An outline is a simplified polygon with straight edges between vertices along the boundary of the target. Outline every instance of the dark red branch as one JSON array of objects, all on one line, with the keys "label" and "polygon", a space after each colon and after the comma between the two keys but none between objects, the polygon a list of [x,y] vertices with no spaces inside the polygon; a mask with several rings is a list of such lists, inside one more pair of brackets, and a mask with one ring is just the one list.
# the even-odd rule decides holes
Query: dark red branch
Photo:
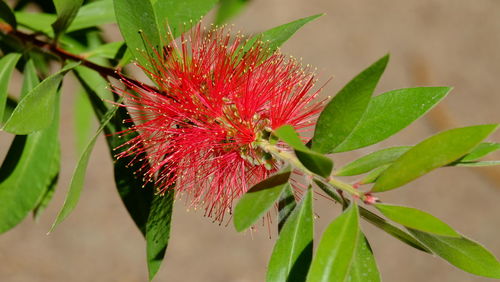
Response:
[{"label": "dark red branch", "polygon": [[[14,30],[11,26],[5,23],[0,22],[0,31],[6,35],[12,36],[18,39],[24,43],[29,43],[47,53],[52,54],[64,60],[80,61],[82,65],[87,67],[97,72],[105,77],[109,76],[119,80],[124,79],[128,80],[131,83],[137,85],[144,85],[144,83],[135,80],[127,77],[121,73],[120,69],[115,69],[99,65],[87,60],[82,56],[75,54],[69,52],[61,48],[55,44],[50,43],[37,38],[34,34],[28,34],[24,32],[18,30]],[[147,86],[152,89],[156,89],[155,87]]]}]

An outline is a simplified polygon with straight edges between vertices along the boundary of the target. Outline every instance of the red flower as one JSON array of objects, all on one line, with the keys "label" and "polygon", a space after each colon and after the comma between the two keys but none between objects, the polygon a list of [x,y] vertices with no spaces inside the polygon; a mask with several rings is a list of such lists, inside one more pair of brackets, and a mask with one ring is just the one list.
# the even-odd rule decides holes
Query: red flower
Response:
[{"label": "red flower", "polygon": [[278,52],[270,53],[262,42],[248,44],[239,36],[233,37],[221,28],[205,31],[198,24],[192,31],[181,36],[180,41],[172,41],[166,48],[169,52],[167,58],[158,54],[150,60],[152,68],[142,67],[159,87],[159,91],[124,81],[136,93],[124,91],[119,92],[125,97],[125,104],[136,125],[129,130],[140,133],[127,143],[128,148],[121,156],[135,155],[134,161],[147,160],[146,180],[154,182],[161,192],[171,188],[186,195],[194,207],[205,206],[205,215],[221,221],[227,211],[231,211],[233,201],[244,193],[253,185],[266,178],[282,165],[252,144],[259,138],[267,138],[272,130],[286,124],[292,125],[299,130],[310,126],[321,107],[320,103],[311,101],[317,96],[317,92],[310,92],[315,81],[314,75],[291,58],[286,57]]}]

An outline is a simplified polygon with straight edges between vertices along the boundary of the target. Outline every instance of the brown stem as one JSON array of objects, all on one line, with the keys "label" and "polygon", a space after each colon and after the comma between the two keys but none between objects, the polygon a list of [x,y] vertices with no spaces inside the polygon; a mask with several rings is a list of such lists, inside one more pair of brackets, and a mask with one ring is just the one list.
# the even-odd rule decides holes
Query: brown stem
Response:
[{"label": "brown stem", "polygon": [[[119,80],[124,79],[128,80],[131,84],[140,85],[144,85],[144,83],[138,81],[131,78],[126,77],[119,69],[115,69],[99,65],[87,60],[83,57],[79,55],[71,53],[61,48],[55,44],[50,43],[39,39],[33,34],[28,34],[24,32],[14,29],[9,25],[5,23],[0,22],[0,30],[3,34],[12,36],[18,39],[24,43],[30,43],[45,52],[50,53],[64,60],[80,61],[82,65],[87,67],[97,72],[102,76],[105,77],[109,76]],[[151,89],[155,89],[156,87],[146,86]]]}]

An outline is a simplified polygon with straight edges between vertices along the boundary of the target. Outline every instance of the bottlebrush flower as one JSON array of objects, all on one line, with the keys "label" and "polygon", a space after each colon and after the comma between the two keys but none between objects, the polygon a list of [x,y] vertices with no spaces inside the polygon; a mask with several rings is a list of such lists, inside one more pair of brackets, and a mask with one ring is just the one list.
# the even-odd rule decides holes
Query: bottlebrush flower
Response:
[{"label": "bottlebrush flower", "polygon": [[280,167],[280,163],[254,145],[259,138],[268,138],[271,131],[287,123],[302,131],[310,126],[320,111],[322,103],[313,101],[319,91],[310,91],[315,81],[314,74],[307,68],[303,68],[295,59],[286,57],[278,52],[271,53],[262,42],[249,43],[240,36],[232,36],[223,28],[215,28],[207,31],[198,25],[189,32],[182,35],[178,41],[172,40],[166,48],[169,52],[165,56],[158,53],[150,59],[151,66],[142,66],[159,88],[159,90],[123,81],[132,91],[120,90],[119,94],[125,96],[124,103],[136,124],[129,131],[137,132],[138,136],[126,143],[127,149],[119,156],[134,156],[133,162],[143,161],[145,181],[154,181],[160,192],[172,189],[188,197],[193,207],[205,207],[205,214],[221,222],[226,212],[231,212],[233,202],[253,185],[265,179]]}]

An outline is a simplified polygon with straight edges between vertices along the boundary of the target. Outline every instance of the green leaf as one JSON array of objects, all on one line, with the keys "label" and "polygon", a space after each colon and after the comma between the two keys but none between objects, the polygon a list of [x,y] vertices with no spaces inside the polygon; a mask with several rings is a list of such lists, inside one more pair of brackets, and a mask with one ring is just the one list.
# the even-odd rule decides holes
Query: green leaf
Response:
[{"label": "green leaf", "polygon": [[[121,122],[125,116],[123,107],[118,110],[116,119],[105,130],[109,149],[114,161],[114,176],[117,189],[121,199],[134,222],[140,231],[146,236],[146,227],[155,191],[154,183],[149,182],[145,184],[141,177],[134,174],[141,168],[141,163],[131,163],[133,156],[129,157],[124,157],[117,160],[115,156],[124,150],[123,145],[129,140],[138,135],[134,134],[130,134],[125,137],[120,138],[117,132],[122,131],[119,129],[125,130],[128,124],[124,124],[120,127]],[[121,149],[116,150],[117,147]]]},{"label": "green leaf", "polygon": [[[135,172],[139,170],[140,164],[130,164],[132,157],[124,157],[116,160],[116,155],[125,149],[124,144],[137,135],[132,133],[125,136],[118,135],[118,132],[125,130],[131,125],[128,123],[123,123],[123,120],[129,118],[124,108],[118,108],[116,114],[104,128],[109,149],[114,161],[115,182],[120,196],[128,211],[137,226],[146,239],[147,260],[149,277],[151,280],[158,271],[165,254],[169,239],[173,200],[173,191],[169,191],[163,196],[154,196],[155,189],[152,183],[144,183],[141,178],[136,176]],[[109,92],[106,88],[107,83],[95,72],[87,68],[79,67],[75,72],[79,81],[87,93],[89,98],[98,117],[101,117],[108,107],[102,103],[102,97],[107,97],[108,100],[112,99]]]},{"label": "green leaf", "polygon": [[116,21],[113,4],[113,2],[108,0],[100,0],[92,2],[81,7],[76,16],[74,20],[68,28],[66,32],[71,32],[87,28],[98,26],[105,24],[115,23]]},{"label": "green leaf", "polygon": [[123,51],[123,49],[127,47],[126,46],[124,42],[120,41],[116,42],[113,42],[106,44],[101,45],[89,51],[84,54],[87,58],[93,57],[97,57],[111,59],[115,59],[119,53]]},{"label": "green leaf", "polygon": [[420,211],[420,210],[408,207],[384,204],[375,204],[375,207],[385,216],[391,220],[404,226],[410,228],[442,236],[457,237],[461,237],[458,233],[448,225],[427,212]]},{"label": "green leaf", "polygon": [[157,20],[157,23],[161,36],[166,36],[168,30],[166,29],[167,25],[170,26],[174,39],[183,32],[189,30],[190,27],[197,22],[209,11],[213,8],[217,1],[218,0],[185,0],[181,1],[175,0],[152,0],[153,6]]},{"label": "green leaf", "polygon": [[[115,157],[126,149],[124,146],[128,141],[137,136],[137,133],[130,133],[125,136],[118,135],[118,132],[122,132],[132,125],[129,123],[122,123],[128,116],[125,108],[120,107],[117,112],[115,117],[107,125],[104,130],[111,155],[113,155],[115,180],[119,194],[126,208],[134,222],[145,237],[147,246],[147,255],[149,278],[152,279],[158,270],[164,257],[169,238],[174,193],[171,189],[162,197],[154,194],[156,190],[152,182],[145,183],[140,176],[136,176],[136,172],[140,169],[148,169],[141,163],[131,162],[135,156],[122,157],[118,159]],[[88,92],[97,114],[99,116],[105,106],[99,103],[102,103],[95,91],[87,84],[86,75],[80,77],[83,86]]]},{"label": "green leaf", "polygon": [[4,126],[3,130],[15,134],[27,134],[47,128],[52,122],[55,116],[56,108],[55,100],[57,91],[64,76],[67,72],[79,64],[80,63],[68,63],[63,69],[44,80],[34,88],[21,100],[9,119],[7,121]]},{"label": "green leaf", "polygon": [[[71,32],[100,25],[116,22],[113,5],[112,1],[100,0],[88,4],[81,7],[73,21],[67,29],[67,32]],[[41,32],[53,37],[53,32],[50,23],[54,22],[57,18],[52,14],[37,13],[19,12],[15,13],[19,25],[26,27],[32,30]]]},{"label": "green leaf", "polygon": [[[141,165],[136,163],[131,163],[133,156],[125,157],[118,159],[115,156],[125,150],[125,145],[128,141],[137,136],[137,134],[132,132],[126,136],[122,136],[118,134],[132,125],[129,123],[122,123],[125,119],[129,118],[125,108],[119,108],[116,113],[116,117],[111,120],[104,129],[109,150],[114,162],[114,174],[116,186],[121,199],[134,222],[143,235],[146,235],[146,226],[155,190],[154,185],[150,182],[144,183],[141,177],[136,176],[135,172],[139,170]],[[82,86],[87,92],[89,99],[98,118],[102,119],[105,114],[108,110],[107,106],[103,103],[101,96],[98,92],[103,90],[98,84],[101,79],[97,73],[86,68],[77,68],[75,73]]]},{"label": "green leaf", "polygon": [[372,171],[361,180],[360,179],[359,184],[365,184],[374,183],[378,178],[391,164],[387,164],[377,168]]},{"label": "green leaf", "polygon": [[5,56],[0,59],[0,117],[4,116],[5,107],[7,99],[9,83],[10,83],[13,71],[18,60],[20,59],[21,55],[16,53],[12,53]]},{"label": "green leaf", "polygon": [[284,225],[282,230],[276,242],[269,262],[266,281],[304,281],[307,275],[308,269],[311,262],[313,250],[313,220],[312,197],[312,189],[309,188],[301,202],[294,210]]},{"label": "green leaf", "polygon": [[[142,66],[147,67],[150,65],[147,56],[154,56],[153,49],[161,50],[162,44],[160,31],[154,11],[153,5],[150,0],[114,0],[114,9],[117,22],[122,35],[130,51],[135,58]],[[171,2],[169,1],[158,1],[161,2]]]},{"label": "green leaf", "polygon": [[[393,225],[389,223],[384,219],[363,207],[359,207],[360,215],[366,220],[372,224],[386,232],[397,239],[410,246],[422,251],[426,252],[430,252],[428,249],[406,232]],[[350,201],[342,198],[332,190],[327,187],[322,183],[314,179],[314,181],[320,189],[337,202],[342,204],[345,209],[348,206]]]},{"label": "green leaf", "polygon": [[412,247],[424,252],[430,253],[432,252],[413,237],[413,236],[393,225],[381,217],[366,209],[360,206],[360,215],[366,220],[378,228],[386,232],[390,235],[404,243]]},{"label": "green leaf", "polygon": [[[52,199],[56,189],[59,176],[60,164],[60,150],[58,149],[53,161],[51,170],[55,175],[50,182],[50,184],[46,187],[45,191],[39,200],[36,206],[33,210],[33,218],[37,221],[41,214],[46,208]],[[21,100],[25,96],[40,82],[38,77],[36,68],[34,63],[32,59],[29,59],[25,65],[23,73],[24,77],[20,96]]]},{"label": "green leaf", "polygon": [[326,185],[320,181],[316,179],[313,179],[314,183],[324,192],[331,198],[334,200],[338,203],[342,204],[344,208],[347,208],[348,204],[349,203],[346,203],[345,199],[340,196],[337,191],[335,191],[331,189]]},{"label": "green leaf", "polygon": [[58,16],[56,20],[52,25],[56,39],[66,30],[76,16],[79,9],[83,2],[83,0],[53,0],[54,5]]},{"label": "green leaf", "polygon": [[79,154],[84,151],[89,140],[91,139],[93,131],[93,115],[92,106],[86,96],[86,92],[84,89],[80,89],[76,94],[73,113],[75,133],[75,143],[76,151]]},{"label": "green leaf", "polygon": [[277,200],[287,184],[291,171],[287,168],[282,171],[260,182],[249,189],[241,198],[238,202],[234,210],[234,224],[237,231],[240,232],[248,228],[264,215],[267,210],[272,207]]},{"label": "green leaf", "polygon": [[83,188],[85,178],[85,174],[88,164],[90,157],[92,151],[98,136],[100,135],[106,125],[114,115],[116,113],[118,106],[116,106],[111,109],[106,114],[101,121],[101,124],[96,133],[94,137],[91,139],[86,148],[81,155],[78,162],[73,174],[68,192],[65,199],[63,206],[58,215],[49,232],[52,232],[55,228],[58,225],[73,211],[77,204],[79,200],[81,192]]},{"label": "green leaf", "polygon": [[496,123],[491,125],[482,125],[459,128],[446,131],[433,136],[423,141],[412,148],[395,161],[391,166],[380,175],[371,191],[378,192],[386,191],[397,188],[427,173],[436,168],[440,167],[460,158],[469,152],[494,131],[498,126]]},{"label": "green leaf", "polygon": [[358,159],[339,169],[335,174],[339,176],[349,176],[362,174],[370,171],[384,165],[391,163],[412,147],[410,146],[400,146],[398,147],[393,147],[380,150],[369,154]]},{"label": "green leaf", "polygon": [[126,42],[131,53],[140,64],[147,67],[149,64],[147,56],[155,57],[156,55],[150,51],[154,48],[160,51],[167,35],[167,26],[170,26],[173,36],[176,37],[188,29],[183,25],[191,22],[189,21],[197,21],[211,9],[217,0],[189,0],[185,1],[163,0],[153,0],[149,1],[137,0],[114,0],[116,18],[122,35]]},{"label": "green leaf", "polygon": [[11,97],[7,97],[6,107],[5,108],[3,117],[1,121],[2,124],[4,124],[8,119],[14,110],[17,105],[17,101]]},{"label": "green leaf", "polygon": [[385,69],[389,59],[389,55],[386,55],[359,74],[344,87],[327,105],[319,116],[312,141],[312,149],[322,153],[330,153],[335,151],[353,132],[358,125],[368,107],[372,95],[379,80]]},{"label": "green leaf", "polygon": [[25,65],[23,73],[24,78],[21,90],[20,99],[24,98],[29,92],[31,90],[37,86],[40,82],[34,62],[31,58]]},{"label": "green leaf", "polygon": [[[83,66],[76,67],[74,72],[77,77],[80,81],[80,82],[85,84],[91,88],[87,89],[95,93],[99,99],[99,100],[113,100],[113,96],[109,88],[109,82],[102,77],[99,73],[93,70]],[[109,103],[103,104],[108,108]]]},{"label": "green leaf", "polygon": [[155,195],[152,201],[146,228],[147,260],[148,264],[149,280],[152,280],[159,269],[167,248],[170,235],[172,211],[174,199],[174,190],[170,189],[163,195]]},{"label": "green leaf", "polygon": [[1,2],[0,0],[0,19],[3,19],[7,24],[11,25],[13,29],[16,29],[17,27],[16,17],[8,5],[2,0]]},{"label": "green leaf", "polygon": [[358,244],[358,240],[360,231],[359,226],[359,214],[357,204],[352,202],[350,206],[327,227],[323,234],[316,253],[312,262],[310,270],[307,277],[307,281],[328,281],[330,282],[345,281],[349,275],[349,271],[353,262],[356,249]]},{"label": "green leaf", "polygon": [[221,0],[220,3],[219,7],[218,7],[215,19],[215,24],[220,25],[226,22],[241,12],[246,6],[249,2],[249,0]]},{"label": "green leaf", "polygon": [[281,231],[284,225],[295,208],[296,206],[296,201],[290,184],[288,183],[287,183],[278,200],[278,232],[282,232]]},{"label": "green leaf", "polygon": [[481,276],[500,279],[500,263],[489,251],[479,244],[467,238],[463,237],[457,238],[437,235],[412,229],[409,229],[410,232],[436,254],[446,260],[453,265],[467,272]]},{"label": "green leaf", "polygon": [[378,270],[376,262],[371,248],[364,234],[360,231],[358,235],[358,243],[348,276],[345,281],[350,282],[377,282],[381,281],[380,274]]},{"label": "green leaf", "polygon": [[495,151],[500,150],[500,143],[481,143],[468,154],[459,160],[459,162],[470,162],[475,161]]},{"label": "green leaf", "polygon": [[266,43],[266,47],[269,48],[269,52],[271,53],[275,51],[303,26],[308,23],[318,18],[324,14],[317,14],[315,15],[299,19],[292,22],[281,25],[268,30],[258,34],[249,39],[249,41],[245,45],[245,50],[250,49],[255,43],[258,40],[262,41]]},{"label": "green leaf", "polygon": [[329,177],[333,167],[333,161],[325,156],[319,153],[313,151],[306,147],[302,142],[300,138],[297,133],[292,126],[288,125],[284,125],[277,129],[273,132],[277,137],[286,143],[295,150],[295,154],[302,164],[310,171],[323,177]]},{"label": "green leaf", "polygon": [[460,162],[451,164],[454,166],[465,167],[478,167],[489,166],[493,166],[500,165],[500,160],[496,160],[498,161],[489,161],[471,162]]},{"label": "green leaf", "polygon": [[[41,197],[33,210],[33,217],[36,222],[40,217],[43,211],[45,210],[52,199],[56,189],[59,176],[59,174],[56,174],[50,183],[47,187],[44,194],[43,193]],[[57,166],[61,165],[60,164],[58,159]],[[57,170],[59,170],[59,167],[57,167]]]},{"label": "green leaf", "polygon": [[[55,117],[47,129],[27,135],[17,135],[14,140],[0,169],[0,212],[0,233],[7,231],[22,221],[40,202],[40,200],[53,183],[59,172],[59,160],[60,156],[59,145],[59,110],[56,110]],[[54,102],[58,109],[58,97]]]},{"label": "green leaf", "polygon": [[129,48],[126,48],[126,49],[122,57],[120,58],[118,63],[116,67],[118,68],[122,68],[132,62],[133,56]]},{"label": "green leaf", "polygon": [[[141,168],[141,164],[135,163],[131,163],[133,156],[116,159],[116,155],[125,150],[124,144],[128,141],[138,135],[135,134],[129,134],[125,136],[121,136],[117,133],[127,128],[131,124],[122,122],[127,116],[125,108],[119,108],[116,117],[108,125],[104,130],[106,134],[109,148],[114,160],[114,172],[116,185],[120,196],[134,222],[146,239],[147,249],[147,255],[149,278],[152,279],[158,270],[164,257],[166,249],[168,244],[173,201],[173,191],[167,191],[166,195],[162,197],[154,195],[155,189],[154,184],[150,182],[144,183],[142,179],[134,174]],[[91,96],[98,98],[93,90]],[[91,101],[101,101],[92,97]]]},{"label": "green leaf", "polygon": [[56,20],[56,18],[53,14],[37,13],[19,12],[15,12],[16,20],[17,18],[18,25],[28,28],[34,31],[37,31],[53,36],[53,32],[50,24]]},{"label": "green leaf", "polygon": [[452,88],[444,87],[420,87],[413,88],[393,90],[375,97],[371,100],[365,113],[353,131],[339,146],[335,148],[334,152],[341,152],[348,151],[368,146],[384,140],[398,132],[426,113],[442,100],[449,92]]}]

